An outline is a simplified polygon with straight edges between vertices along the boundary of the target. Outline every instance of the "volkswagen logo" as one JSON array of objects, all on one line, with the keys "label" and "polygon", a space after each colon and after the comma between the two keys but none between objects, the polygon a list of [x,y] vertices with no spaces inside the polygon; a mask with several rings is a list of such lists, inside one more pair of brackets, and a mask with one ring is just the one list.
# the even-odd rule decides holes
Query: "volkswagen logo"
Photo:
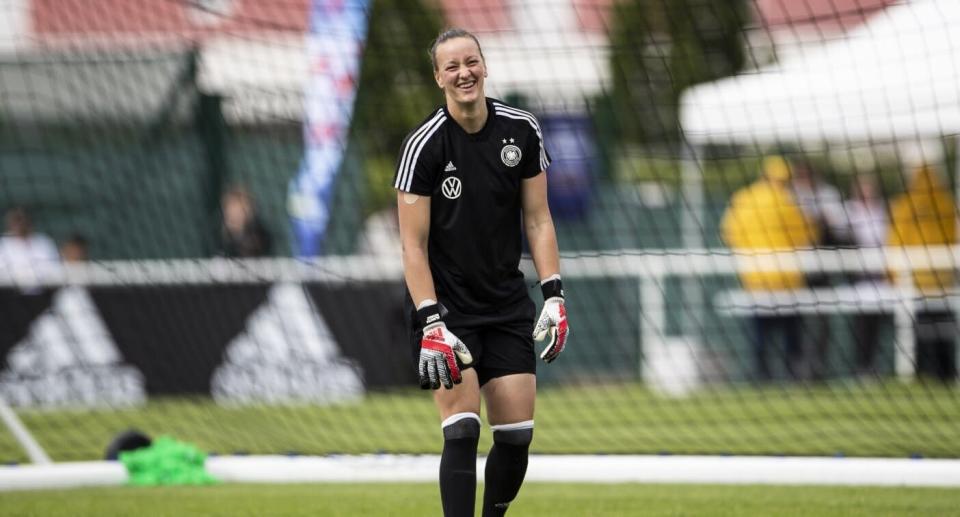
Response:
[{"label": "volkswagen logo", "polygon": [[456,177],[448,177],[443,182],[441,188],[444,196],[449,199],[457,199],[461,195],[462,187],[460,180]]}]

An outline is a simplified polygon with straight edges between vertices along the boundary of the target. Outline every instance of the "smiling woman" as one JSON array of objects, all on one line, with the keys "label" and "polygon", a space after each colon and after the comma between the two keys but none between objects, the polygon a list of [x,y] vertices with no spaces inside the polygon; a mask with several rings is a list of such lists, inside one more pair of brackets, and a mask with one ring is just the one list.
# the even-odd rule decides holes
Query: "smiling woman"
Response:
[{"label": "smiling woman", "polygon": [[[398,190],[398,211],[408,297],[411,353],[418,367],[421,388],[432,389],[442,423],[444,446],[440,469],[440,492],[445,515],[472,515],[475,499],[477,446],[480,433],[480,398],[485,400],[494,443],[485,466],[484,516],[503,515],[523,483],[533,431],[536,361],[534,340],[551,336],[541,356],[549,364],[563,349],[568,331],[560,278],[557,239],[547,203],[546,169],[550,161],[536,116],[485,96],[487,68],[478,38],[461,28],[443,32],[429,48],[435,79],[445,98],[445,105],[432,112],[404,141],[393,186]],[[521,219],[544,295],[544,310],[534,326],[535,309],[519,267],[522,245]]]},{"label": "smiling woman", "polygon": [[[447,108],[457,112],[454,116],[458,121],[463,120],[466,124],[463,128],[472,133],[482,128],[482,118],[486,116],[483,104],[477,101],[484,98],[484,81],[487,75],[485,62],[480,45],[475,36],[461,29],[452,29],[441,34],[431,48],[430,55],[434,66],[435,76],[438,85],[444,92],[447,99]],[[478,108],[485,113],[474,113]]]}]

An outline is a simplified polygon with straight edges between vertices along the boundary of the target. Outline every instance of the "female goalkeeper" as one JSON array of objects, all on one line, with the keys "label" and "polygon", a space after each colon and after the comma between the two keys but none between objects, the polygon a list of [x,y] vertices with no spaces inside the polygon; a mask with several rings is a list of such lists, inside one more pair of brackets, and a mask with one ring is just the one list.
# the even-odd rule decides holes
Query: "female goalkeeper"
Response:
[{"label": "female goalkeeper", "polygon": [[[432,112],[405,140],[398,162],[394,186],[398,191],[399,222],[403,251],[404,274],[410,299],[411,343],[419,368],[420,386],[433,390],[445,441],[440,466],[440,493],[445,516],[472,516],[475,502],[477,444],[480,431],[480,402],[484,398],[494,443],[486,461],[483,516],[503,515],[523,482],[533,430],[536,361],[533,339],[550,338],[540,357],[549,363],[563,350],[568,333],[555,230],[548,207],[546,171],[549,161],[538,120],[530,113],[485,96],[486,65],[477,37],[463,30],[453,28],[440,34],[429,50],[437,84],[445,95],[445,105]],[[542,311],[534,326],[535,309],[518,266],[522,247],[521,220],[545,297]]]}]

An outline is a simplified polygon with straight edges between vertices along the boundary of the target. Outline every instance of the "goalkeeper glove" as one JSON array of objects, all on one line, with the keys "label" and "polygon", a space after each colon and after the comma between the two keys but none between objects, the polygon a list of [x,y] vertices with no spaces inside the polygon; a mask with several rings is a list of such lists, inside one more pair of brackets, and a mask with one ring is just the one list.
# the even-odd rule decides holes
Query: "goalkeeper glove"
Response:
[{"label": "goalkeeper glove", "polygon": [[544,300],[544,305],[534,329],[533,336],[535,340],[542,341],[549,332],[550,338],[540,356],[547,364],[554,361],[563,350],[569,333],[561,280],[556,278],[541,284]]},{"label": "goalkeeper glove", "polygon": [[419,321],[424,325],[419,358],[419,380],[421,389],[438,389],[441,385],[450,390],[454,385],[462,382],[459,360],[463,365],[470,365],[473,361],[472,356],[465,344],[450,331],[442,320],[442,315],[445,311],[439,303],[435,303],[417,310]]}]

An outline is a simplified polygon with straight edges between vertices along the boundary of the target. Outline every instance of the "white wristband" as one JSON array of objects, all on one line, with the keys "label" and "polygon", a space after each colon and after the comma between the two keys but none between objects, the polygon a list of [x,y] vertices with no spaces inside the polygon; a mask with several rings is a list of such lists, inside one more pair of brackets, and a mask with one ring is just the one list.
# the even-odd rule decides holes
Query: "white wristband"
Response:
[{"label": "white wristband", "polygon": [[428,298],[420,302],[418,306],[417,305],[417,310],[419,310],[429,306],[437,304],[437,301],[433,299]]}]

